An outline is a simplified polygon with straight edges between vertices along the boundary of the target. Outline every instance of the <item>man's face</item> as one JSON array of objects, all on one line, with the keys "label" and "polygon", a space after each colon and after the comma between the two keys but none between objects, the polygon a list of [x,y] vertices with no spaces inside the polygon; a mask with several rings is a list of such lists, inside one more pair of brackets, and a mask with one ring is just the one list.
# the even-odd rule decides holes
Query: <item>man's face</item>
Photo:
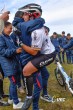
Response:
[{"label": "man's face", "polygon": [[45,27],[45,32],[47,36],[49,33],[47,29]]},{"label": "man's face", "polygon": [[68,35],[67,38],[69,41],[71,38],[71,36]]},{"label": "man's face", "polygon": [[53,34],[53,38],[56,38],[58,36],[55,34]]},{"label": "man's face", "polygon": [[64,37],[66,35],[62,33],[62,37]]},{"label": "man's face", "polygon": [[21,18],[23,18],[25,22],[30,20],[29,14],[28,13],[24,13],[23,17]]},{"label": "man's face", "polygon": [[10,34],[12,31],[12,24],[11,24],[6,27],[4,27],[4,33],[8,35],[10,35]]}]

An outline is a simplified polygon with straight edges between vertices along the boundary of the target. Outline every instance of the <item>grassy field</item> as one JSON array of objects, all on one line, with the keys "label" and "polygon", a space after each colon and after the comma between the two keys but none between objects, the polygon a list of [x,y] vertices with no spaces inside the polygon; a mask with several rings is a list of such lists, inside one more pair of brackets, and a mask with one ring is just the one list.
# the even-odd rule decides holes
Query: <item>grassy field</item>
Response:
[{"label": "grassy field", "polygon": [[[68,90],[69,89],[66,90],[62,87],[60,86],[56,80],[54,72],[54,70],[56,66],[55,64],[51,64],[51,65],[47,67],[50,73],[50,77],[48,83],[49,83],[48,86],[48,90],[49,94],[55,98],[56,102],[52,103],[50,103],[40,100],[39,105],[41,110],[73,110],[73,96],[71,94]],[[73,71],[73,64],[63,64],[63,66],[66,72],[70,75],[70,72]],[[9,84],[8,79],[5,79],[4,82],[4,89],[5,93],[8,93],[8,88]],[[0,110],[13,110],[12,107],[13,106],[8,106],[10,107],[0,107]],[[59,102],[58,103],[57,98],[65,98],[65,101],[63,102]],[[22,98],[26,95],[24,93],[24,96],[19,94],[19,98],[20,97],[23,99],[21,100],[25,100]],[[32,110],[32,108],[31,106],[29,110]],[[7,100],[6,98],[5,100]]]}]

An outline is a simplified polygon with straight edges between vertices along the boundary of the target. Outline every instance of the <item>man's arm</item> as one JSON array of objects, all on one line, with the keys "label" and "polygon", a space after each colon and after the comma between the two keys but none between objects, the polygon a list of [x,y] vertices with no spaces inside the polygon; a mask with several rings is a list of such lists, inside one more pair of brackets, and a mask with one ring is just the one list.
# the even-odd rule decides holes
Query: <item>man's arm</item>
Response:
[{"label": "man's arm", "polygon": [[14,55],[18,55],[17,54],[22,52],[22,49],[20,48],[13,48],[11,49],[7,47],[5,42],[2,36],[0,36],[0,55],[4,56],[5,57],[10,58]]},{"label": "man's arm", "polygon": [[26,23],[27,25],[26,26],[26,30],[27,32],[31,32],[42,27],[43,27],[43,26],[45,22],[43,18],[35,18],[37,19],[30,20]]},{"label": "man's arm", "polygon": [[72,39],[69,43],[62,47],[65,49],[68,49],[72,47],[73,45],[73,41]]},{"label": "man's arm", "polygon": [[31,36],[32,38],[31,47],[30,47],[26,45],[21,42],[20,42],[19,46],[20,45],[23,49],[24,50],[28,53],[32,55],[36,55],[41,49],[43,40],[41,34],[42,33],[37,33],[36,30],[32,32]]},{"label": "man's arm", "polygon": [[0,34],[1,34],[4,28],[4,21],[7,21],[9,18],[9,11],[8,11],[4,13],[0,16]]},{"label": "man's arm", "polygon": [[0,33],[1,35],[4,28],[4,22],[1,18],[0,21]]},{"label": "man's arm", "polygon": [[39,49],[35,49],[24,44],[21,44],[22,49],[26,51],[28,53],[34,56],[38,53]]}]

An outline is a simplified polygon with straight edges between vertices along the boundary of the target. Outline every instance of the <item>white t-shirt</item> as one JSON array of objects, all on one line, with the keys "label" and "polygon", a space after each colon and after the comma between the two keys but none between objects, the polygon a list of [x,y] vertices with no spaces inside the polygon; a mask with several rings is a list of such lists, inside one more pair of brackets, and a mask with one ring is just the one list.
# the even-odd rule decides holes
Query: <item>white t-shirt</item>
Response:
[{"label": "white t-shirt", "polygon": [[54,52],[55,50],[55,48],[50,39],[51,38],[46,35],[44,27],[41,28],[36,30],[31,33],[32,42],[31,43],[31,47],[33,47],[35,49],[39,49],[42,54],[50,54]]}]

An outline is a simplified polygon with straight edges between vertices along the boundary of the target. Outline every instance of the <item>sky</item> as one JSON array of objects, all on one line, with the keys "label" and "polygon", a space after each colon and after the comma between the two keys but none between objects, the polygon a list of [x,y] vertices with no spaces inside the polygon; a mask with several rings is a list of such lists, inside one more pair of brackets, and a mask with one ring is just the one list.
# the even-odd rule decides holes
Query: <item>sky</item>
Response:
[{"label": "sky", "polygon": [[56,33],[61,34],[62,31],[64,31],[67,33],[65,34],[70,33],[71,33],[72,38],[73,36],[73,0],[33,0],[34,1],[32,2],[32,0],[4,0],[0,0],[0,10],[4,7],[5,7],[4,10],[4,11],[9,10],[11,12],[9,21],[12,22],[15,13],[18,9],[19,8],[29,3],[33,3],[37,3],[37,4],[41,5],[43,11],[42,16],[45,20],[45,25],[49,27],[50,29],[50,33],[48,34],[52,35],[54,31],[55,32],[58,32]]}]

